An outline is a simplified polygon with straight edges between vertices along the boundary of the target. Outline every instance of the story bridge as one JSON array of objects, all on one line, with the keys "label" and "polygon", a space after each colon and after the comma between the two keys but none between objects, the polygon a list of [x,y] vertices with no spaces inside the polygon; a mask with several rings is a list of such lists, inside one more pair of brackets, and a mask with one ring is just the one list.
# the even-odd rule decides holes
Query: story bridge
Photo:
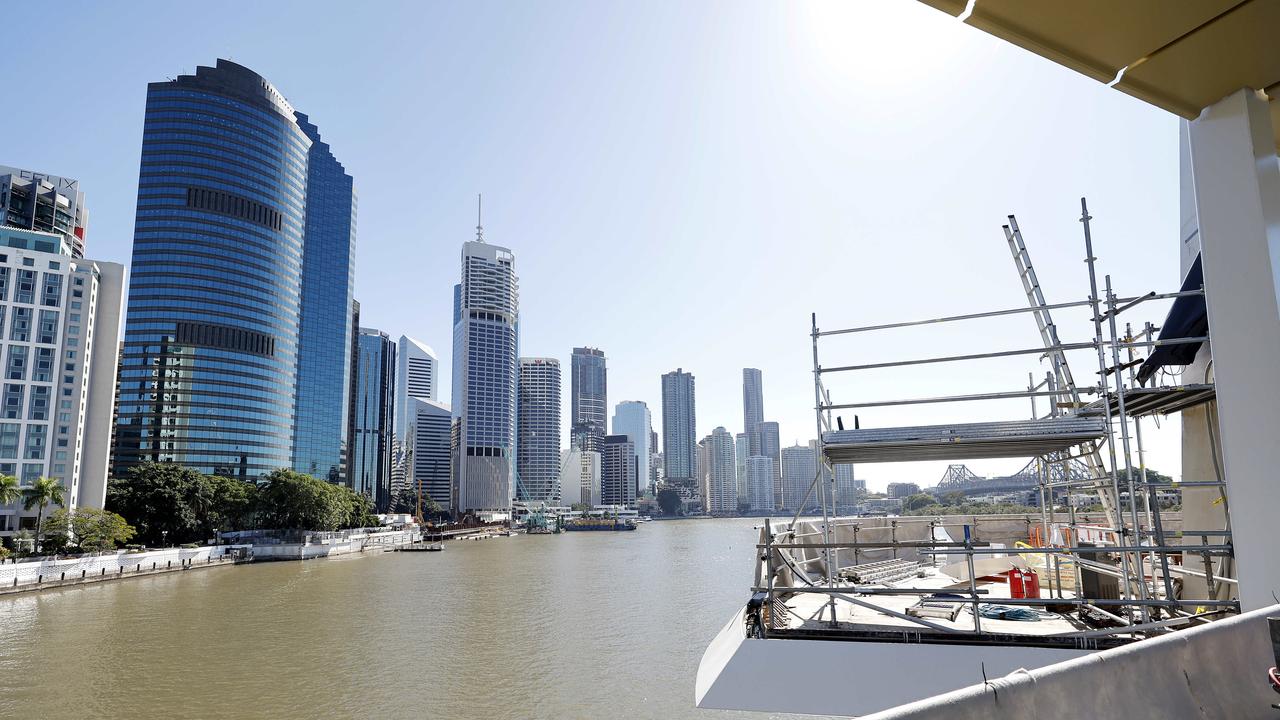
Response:
[{"label": "story bridge", "polygon": [[[951,464],[943,474],[938,484],[925,490],[937,496],[958,491],[966,496],[994,493],[1033,490],[1039,488],[1040,474],[1036,459],[1032,459],[1018,472],[1006,476],[984,477],[976,474],[963,464]],[[1048,462],[1050,484],[1056,484],[1066,480],[1083,481],[1090,477],[1087,466],[1080,460],[1070,459],[1065,468],[1062,462]]]}]

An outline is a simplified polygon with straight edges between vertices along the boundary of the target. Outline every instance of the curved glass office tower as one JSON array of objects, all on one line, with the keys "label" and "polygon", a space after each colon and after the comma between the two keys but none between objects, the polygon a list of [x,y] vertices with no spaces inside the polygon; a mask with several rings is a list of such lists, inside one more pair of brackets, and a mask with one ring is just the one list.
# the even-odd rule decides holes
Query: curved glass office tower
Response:
[{"label": "curved glass office tower", "polygon": [[[308,244],[308,236],[323,237],[308,220],[308,193],[314,130],[264,78],[237,64],[220,59],[215,67],[148,86],[128,308],[121,364],[115,473],[144,461],[173,462],[205,472],[251,478],[293,464],[298,408],[299,334],[303,326],[304,248],[320,252],[322,243]],[[310,305],[333,316],[329,321],[349,339],[350,307],[335,302]],[[330,233],[351,244],[351,212],[329,204],[325,213],[348,225]],[[339,368],[350,362],[349,340],[332,349]],[[350,297],[349,274],[341,273],[335,294]],[[339,415],[346,417],[346,391],[334,388]],[[345,435],[335,431],[331,450],[337,458]],[[317,465],[317,474],[327,475],[328,468]]]}]

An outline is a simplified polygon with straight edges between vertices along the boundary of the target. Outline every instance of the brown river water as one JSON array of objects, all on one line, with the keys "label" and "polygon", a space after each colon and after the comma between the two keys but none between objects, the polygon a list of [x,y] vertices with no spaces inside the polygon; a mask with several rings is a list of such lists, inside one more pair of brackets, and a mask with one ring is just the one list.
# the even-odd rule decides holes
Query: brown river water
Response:
[{"label": "brown river water", "polygon": [[627,533],[587,532],[448,542],[444,553],[381,553],[329,560],[266,563],[207,569],[0,598],[0,718],[30,719],[313,718],[766,718],[762,715],[694,709],[695,671],[706,645],[748,598],[756,519],[653,521]]}]

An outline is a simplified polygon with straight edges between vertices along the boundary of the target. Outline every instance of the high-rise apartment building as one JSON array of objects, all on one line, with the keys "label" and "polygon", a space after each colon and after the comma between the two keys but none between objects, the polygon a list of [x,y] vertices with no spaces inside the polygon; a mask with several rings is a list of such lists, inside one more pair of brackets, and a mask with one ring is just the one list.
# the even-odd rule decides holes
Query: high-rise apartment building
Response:
[{"label": "high-rise apartment building", "polygon": [[407,464],[409,468],[407,475],[408,486],[420,494],[424,511],[434,504],[439,510],[451,512],[457,507],[452,493],[451,472],[451,439],[452,413],[448,404],[413,397],[408,400],[409,407]]},{"label": "high-rise apartment building", "polygon": [[696,477],[697,459],[695,377],[679,368],[662,376],[662,405],[664,472],[666,482],[677,484],[691,484]]},{"label": "high-rise apartment building", "polygon": [[559,361],[552,358],[520,358],[518,383],[516,473],[515,498],[523,502],[556,504],[560,499],[559,478],[561,447],[561,370]]},{"label": "high-rise apartment building", "polygon": [[748,433],[737,433],[735,437],[735,468],[739,503],[750,503],[750,495],[748,479],[748,461],[751,456]]},{"label": "high-rise apartment building", "polygon": [[653,448],[651,444],[653,436],[651,415],[646,403],[642,401],[623,401],[616,405],[612,423],[614,434],[625,435],[634,445],[637,464],[637,498],[652,484],[652,462]]},{"label": "high-rise apartment building", "polygon": [[781,452],[779,423],[772,421],[765,421],[757,424],[757,432],[759,440],[759,450],[758,455],[769,458],[773,463],[774,491],[775,502],[782,503],[785,496],[782,479],[782,470],[783,460]]},{"label": "high-rise apartment building", "polygon": [[762,375],[761,370],[754,368],[744,368],[742,372],[743,376],[743,401],[744,433],[748,435],[749,447],[749,456],[760,455],[760,444],[757,426],[764,421],[763,408]]},{"label": "high-rise apartment building", "polygon": [[921,492],[920,486],[916,483],[904,482],[894,482],[887,485],[886,493],[889,498],[893,498],[904,499],[910,496]]},{"label": "high-rise apartment building", "polygon": [[709,466],[707,470],[707,482],[704,494],[707,511],[713,514],[732,514],[738,511],[738,498],[735,445],[733,437],[724,427],[716,427],[706,441]]},{"label": "high-rise apartment building", "polygon": [[452,403],[458,441],[453,467],[456,509],[464,513],[508,513],[513,495],[513,476],[515,471],[518,364],[518,281],[514,267],[514,257],[509,249],[484,242],[481,227],[477,225],[477,240],[464,243],[461,255],[462,281],[455,288],[453,384]]},{"label": "high-rise apartment building", "polygon": [[777,504],[774,497],[774,464],[770,459],[762,456],[748,457],[747,467],[748,503],[753,511],[774,511]]},{"label": "high-rise apartment building", "polygon": [[651,431],[650,436],[650,472],[648,482],[649,493],[656,493],[656,486],[659,481],[659,476],[663,471],[663,458],[660,449],[659,439],[656,431]]},{"label": "high-rise apartment building", "polygon": [[636,473],[637,463],[634,443],[625,435],[606,435],[600,445],[601,467],[601,504],[634,507],[636,502]]},{"label": "high-rise apartment building", "polygon": [[396,394],[395,381],[396,345],[385,332],[369,328],[359,328],[358,352],[353,364],[355,370],[353,415],[348,472],[348,483],[353,489],[369,498],[378,512],[388,512],[392,491],[393,431]]},{"label": "high-rise apartment building", "polygon": [[87,216],[84,199],[77,180],[19,168],[0,166],[0,226],[31,230],[38,234],[27,237],[32,250],[62,254],[78,259],[84,257]]},{"label": "high-rise apartment building", "polygon": [[808,492],[817,474],[817,466],[813,447],[808,445],[798,445],[782,448],[781,452],[782,464],[782,483],[783,491],[782,508],[790,510],[802,510],[819,505],[818,489],[812,493]]},{"label": "high-rise apartment building", "polygon": [[598,450],[598,444],[607,433],[607,372],[606,359],[603,351],[593,348],[579,347],[573,349],[571,359],[571,442],[584,449]]},{"label": "high-rise apartment building", "polygon": [[148,85],[129,296],[121,364],[115,473],[120,474],[142,461],[172,462],[201,471],[252,479],[283,466],[338,481],[345,481],[352,342],[351,256],[355,202],[350,181],[310,123],[266,79],[235,63],[220,59],[215,67]]},{"label": "high-rise apartment building", "polygon": [[834,464],[835,480],[835,503],[838,508],[848,508],[854,506],[865,491],[859,491],[858,482],[855,478],[854,465],[848,463]]},{"label": "high-rise apartment building", "polygon": [[[0,225],[0,357],[5,373],[0,385],[0,474],[16,477],[21,487],[28,487],[37,477],[51,477],[63,485],[67,508],[103,507],[107,483],[120,324],[125,276],[124,266],[74,257],[63,233]],[[36,510],[25,511],[20,501],[0,507],[0,536],[35,528]]]}]

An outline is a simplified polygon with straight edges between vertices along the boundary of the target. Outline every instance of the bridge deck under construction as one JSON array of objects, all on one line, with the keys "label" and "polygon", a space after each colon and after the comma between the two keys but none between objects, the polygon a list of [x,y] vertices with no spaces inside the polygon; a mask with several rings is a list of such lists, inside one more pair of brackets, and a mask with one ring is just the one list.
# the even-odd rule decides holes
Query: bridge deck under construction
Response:
[{"label": "bridge deck under construction", "polygon": [[823,450],[831,463],[879,463],[927,460],[953,460],[1041,456],[1066,450],[1082,443],[1102,439],[1106,433],[1106,421],[1100,417],[1060,416],[1040,419],[828,431],[823,434]]}]

